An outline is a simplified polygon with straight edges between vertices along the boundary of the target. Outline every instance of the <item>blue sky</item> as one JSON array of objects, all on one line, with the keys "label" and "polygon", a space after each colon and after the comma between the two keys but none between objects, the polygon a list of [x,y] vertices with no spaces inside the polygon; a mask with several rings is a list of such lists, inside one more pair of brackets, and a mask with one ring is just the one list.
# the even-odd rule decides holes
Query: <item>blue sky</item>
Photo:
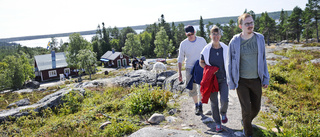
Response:
[{"label": "blue sky", "polygon": [[88,0],[56,0],[52,1],[44,0],[0,0],[0,38],[6,38],[13,37],[37,35],[94,30],[96,29],[98,24],[104,22],[107,27],[122,27],[139,25],[152,24],[163,14],[167,22],[173,22],[191,20],[199,20],[201,15],[203,19],[210,18],[233,16],[238,16],[243,13],[246,8],[248,11],[252,10],[257,14],[263,12],[271,12],[285,10],[293,10],[294,7],[297,6],[304,10],[308,0],[229,0],[160,0],[156,1],[152,0]]}]

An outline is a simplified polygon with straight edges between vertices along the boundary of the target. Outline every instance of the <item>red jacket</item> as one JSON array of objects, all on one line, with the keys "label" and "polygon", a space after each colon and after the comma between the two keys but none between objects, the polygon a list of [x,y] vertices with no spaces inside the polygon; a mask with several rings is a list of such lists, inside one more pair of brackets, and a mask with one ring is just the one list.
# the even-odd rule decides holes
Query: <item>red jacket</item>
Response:
[{"label": "red jacket", "polygon": [[202,97],[201,101],[203,102],[201,103],[205,103],[207,104],[210,97],[211,92],[218,92],[219,90],[218,80],[217,79],[215,74],[219,69],[218,67],[206,65],[204,68],[203,72],[203,76],[202,80],[200,84],[201,85],[200,90]]}]

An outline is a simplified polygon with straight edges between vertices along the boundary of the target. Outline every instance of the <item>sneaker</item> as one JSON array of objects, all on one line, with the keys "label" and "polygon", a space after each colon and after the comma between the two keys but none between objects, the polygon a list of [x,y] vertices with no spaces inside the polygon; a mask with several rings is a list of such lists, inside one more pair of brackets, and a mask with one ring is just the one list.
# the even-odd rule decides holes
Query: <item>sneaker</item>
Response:
[{"label": "sneaker", "polygon": [[216,125],[216,132],[222,132],[223,129],[222,129],[221,125]]},{"label": "sneaker", "polygon": [[222,120],[221,120],[223,124],[226,124],[228,121],[228,119],[226,115],[222,115]]},{"label": "sneaker", "polygon": [[195,115],[200,115],[200,110],[199,106],[196,106],[195,111]]},{"label": "sneaker", "polygon": [[203,113],[202,102],[199,106],[199,113],[202,114]]}]

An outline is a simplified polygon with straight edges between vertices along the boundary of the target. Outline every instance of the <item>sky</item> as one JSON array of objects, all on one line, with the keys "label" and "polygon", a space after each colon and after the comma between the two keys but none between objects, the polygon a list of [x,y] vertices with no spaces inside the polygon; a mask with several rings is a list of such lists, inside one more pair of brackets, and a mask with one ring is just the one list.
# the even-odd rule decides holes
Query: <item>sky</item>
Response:
[{"label": "sky", "polygon": [[100,23],[104,22],[106,27],[122,27],[152,24],[157,21],[163,13],[166,22],[174,22],[192,20],[199,20],[201,15],[203,19],[212,18],[234,16],[238,16],[242,14],[245,9],[254,11],[257,15],[263,12],[271,12],[285,10],[293,10],[293,8],[297,6],[304,10],[308,1],[309,0],[222,0],[138,0],[56,0],[0,0],[0,38],[40,35],[95,30]]}]

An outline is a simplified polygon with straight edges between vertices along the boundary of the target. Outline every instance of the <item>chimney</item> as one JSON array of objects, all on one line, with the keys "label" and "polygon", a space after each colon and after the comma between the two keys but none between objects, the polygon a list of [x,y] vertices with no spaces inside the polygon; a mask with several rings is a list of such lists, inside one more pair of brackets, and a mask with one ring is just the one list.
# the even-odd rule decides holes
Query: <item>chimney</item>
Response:
[{"label": "chimney", "polygon": [[112,52],[114,55],[115,51],[114,48],[112,48]]},{"label": "chimney", "polygon": [[55,69],[56,67],[56,60],[55,51],[53,49],[51,52],[52,64],[52,68]]}]

